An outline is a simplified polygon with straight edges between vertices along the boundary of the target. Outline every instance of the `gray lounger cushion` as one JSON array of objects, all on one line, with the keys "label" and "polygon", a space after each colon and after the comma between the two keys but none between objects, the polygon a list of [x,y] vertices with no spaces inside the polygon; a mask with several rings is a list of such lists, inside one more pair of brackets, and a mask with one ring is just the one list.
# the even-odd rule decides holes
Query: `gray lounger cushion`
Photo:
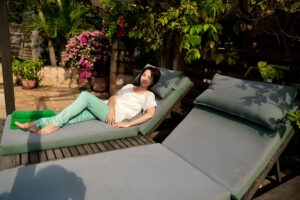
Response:
[{"label": "gray lounger cushion", "polygon": [[234,199],[240,199],[263,170],[271,158],[282,143],[292,128],[289,122],[287,125],[283,135],[270,130],[262,126],[244,119],[210,108],[198,106],[194,108],[185,118],[165,140],[163,144],[184,159],[189,163],[228,189],[231,193]]},{"label": "gray lounger cushion", "polygon": [[97,199],[112,200],[183,200],[226,200],[230,199],[230,195],[228,191],[170,151],[165,147],[159,144],[148,145],[76,158],[44,163],[25,167],[10,169],[0,172],[0,199],[28,199],[32,200],[75,199],[84,199],[93,200]]},{"label": "gray lounger cushion", "polygon": [[212,107],[237,116],[247,119],[276,131],[277,126],[285,116],[297,94],[297,88],[281,85],[279,85],[261,82],[244,80],[220,75],[213,76],[213,78],[208,89],[196,98],[194,103]]},{"label": "gray lounger cushion", "polygon": [[98,142],[136,136],[138,133],[137,127],[121,128],[115,128],[110,126],[105,123],[98,120],[93,120],[82,122],[77,124],[69,125],[64,126],[63,128],[51,134],[47,135],[40,135],[19,129],[15,130],[10,129],[10,123],[11,115],[8,115],[6,119],[5,125],[3,131],[1,143],[1,152],[3,155],[8,154],[12,154],[35,151],[55,148],[69,146]]}]

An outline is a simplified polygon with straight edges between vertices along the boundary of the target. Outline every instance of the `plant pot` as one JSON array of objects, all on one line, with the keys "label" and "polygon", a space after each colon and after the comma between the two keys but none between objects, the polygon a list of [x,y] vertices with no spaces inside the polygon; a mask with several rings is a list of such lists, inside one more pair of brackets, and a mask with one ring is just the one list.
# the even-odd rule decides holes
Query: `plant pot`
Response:
[{"label": "plant pot", "polygon": [[92,77],[91,76],[92,89],[99,92],[103,92],[108,90],[108,86],[109,82],[108,83],[109,78],[107,77],[100,78]]},{"label": "plant pot", "polygon": [[22,88],[25,89],[31,89],[35,88],[36,84],[36,79],[31,79],[25,80],[27,79],[22,79]]}]

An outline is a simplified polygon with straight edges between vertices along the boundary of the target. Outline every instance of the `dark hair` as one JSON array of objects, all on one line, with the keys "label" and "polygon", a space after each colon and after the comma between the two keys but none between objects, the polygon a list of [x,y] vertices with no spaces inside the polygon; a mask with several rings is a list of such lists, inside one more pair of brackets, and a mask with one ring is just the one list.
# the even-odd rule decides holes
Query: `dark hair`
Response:
[{"label": "dark hair", "polygon": [[140,81],[141,79],[142,74],[147,70],[150,70],[151,71],[151,75],[153,79],[153,83],[148,87],[150,88],[157,83],[159,79],[161,74],[159,69],[151,66],[147,66],[147,68],[146,66],[140,74],[139,81],[139,85],[141,85]]}]

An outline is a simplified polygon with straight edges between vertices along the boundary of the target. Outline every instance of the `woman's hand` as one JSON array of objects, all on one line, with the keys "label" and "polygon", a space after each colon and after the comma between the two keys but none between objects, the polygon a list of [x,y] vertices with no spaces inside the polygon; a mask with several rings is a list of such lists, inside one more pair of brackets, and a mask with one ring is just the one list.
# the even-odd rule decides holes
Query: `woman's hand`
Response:
[{"label": "woman's hand", "polygon": [[128,122],[120,122],[113,124],[114,127],[121,128],[126,128],[131,126],[132,125]]},{"label": "woman's hand", "polygon": [[110,109],[108,115],[107,116],[106,123],[109,125],[113,125],[115,121],[115,110],[114,109]]},{"label": "woman's hand", "polygon": [[115,109],[116,99],[120,96],[117,94],[115,94],[109,98],[108,104],[109,108],[109,112],[106,120],[106,123],[110,125],[113,125],[115,121]]}]

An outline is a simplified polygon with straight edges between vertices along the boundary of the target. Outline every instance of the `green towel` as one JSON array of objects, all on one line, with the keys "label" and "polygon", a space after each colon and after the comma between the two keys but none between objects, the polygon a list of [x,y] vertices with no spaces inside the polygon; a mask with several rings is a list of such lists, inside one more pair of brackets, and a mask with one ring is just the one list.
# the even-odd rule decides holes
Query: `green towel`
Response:
[{"label": "green towel", "polygon": [[47,117],[51,117],[56,115],[56,113],[52,110],[44,110],[40,111],[14,111],[12,114],[12,116],[10,126],[11,129],[19,129],[19,127],[15,125],[15,121],[20,121],[18,122],[24,123],[34,121],[41,118]]}]

